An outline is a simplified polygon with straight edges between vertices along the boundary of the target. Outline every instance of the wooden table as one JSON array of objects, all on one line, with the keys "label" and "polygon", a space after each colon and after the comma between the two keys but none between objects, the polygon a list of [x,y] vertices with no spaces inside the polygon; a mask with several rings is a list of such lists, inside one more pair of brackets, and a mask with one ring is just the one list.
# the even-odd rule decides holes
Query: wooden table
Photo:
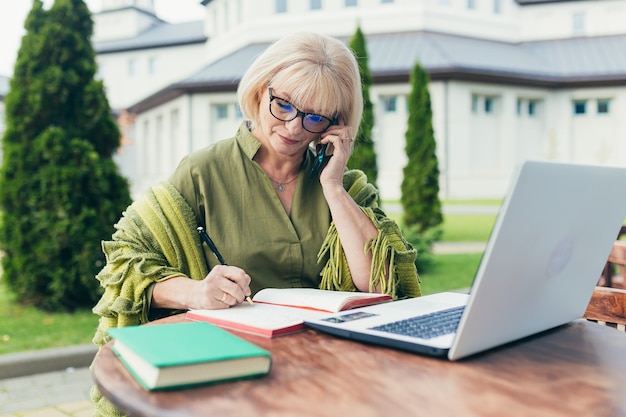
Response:
[{"label": "wooden table", "polygon": [[[359,343],[330,336],[312,330],[273,339],[238,334],[272,352],[273,362],[270,374],[260,378],[171,391],[147,392],[138,385],[115,356],[108,343],[97,355],[92,368],[94,380],[102,393],[120,409],[131,416],[181,417],[210,416],[360,416],[447,416],[509,416],[608,416],[613,417],[626,416],[626,333],[594,323],[580,320],[555,330],[457,362],[452,362]],[[185,320],[181,315],[159,321],[172,322]]]}]

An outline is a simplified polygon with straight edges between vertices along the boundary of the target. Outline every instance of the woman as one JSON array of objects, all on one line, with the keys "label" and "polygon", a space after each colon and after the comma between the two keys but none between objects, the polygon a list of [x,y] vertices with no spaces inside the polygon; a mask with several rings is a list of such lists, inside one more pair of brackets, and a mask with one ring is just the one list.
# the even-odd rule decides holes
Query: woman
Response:
[{"label": "woman", "polygon": [[[151,189],[144,198],[130,206],[118,224],[112,241],[102,243],[108,261],[98,277],[105,291],[94,312],[102,317],[94,342],[101,346],[108,340],[106,330],[111,327],[143,323],[181,310],[227,308],[241,302],[248,296],[265,287],[313,287],[335,290],[386,292],[397,298],[420,296],[420,288],[414,263],[417,252],[402,236],[397,226],[377,206],[378,194],[361,171],[346,170],[362,114],[362,92],[358,65],[351,51],[341,42],[333,38],[310,33],[288,35],[270,46],[250,67],[239,84],[238,99],[245,119],[235,136],[186,156],[168,181]],[[222,265],[202,243],[196,231],[199,225],[206,229],[228,265]],[[324,148],[319,158],[315,151]]]}]

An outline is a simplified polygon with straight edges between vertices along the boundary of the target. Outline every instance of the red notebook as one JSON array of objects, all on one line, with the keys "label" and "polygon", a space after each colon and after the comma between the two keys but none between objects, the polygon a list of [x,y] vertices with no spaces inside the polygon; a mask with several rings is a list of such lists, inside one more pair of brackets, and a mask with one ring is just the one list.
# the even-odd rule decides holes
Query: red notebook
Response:
[{"label": "red notebook", "polygon": [[295,332],[304,328],[304,320],[316,318],[335,312],[392,301],[391,295],[372,293],[332,291],[309,288],[288,288],[282,289],[268,288],[260,291],[253,297],[254,305],[244,302],[228,309],[214,310],[189,310],[186,315],[189,320],[206,321],[227,329],[235,330],[271,338]]}]

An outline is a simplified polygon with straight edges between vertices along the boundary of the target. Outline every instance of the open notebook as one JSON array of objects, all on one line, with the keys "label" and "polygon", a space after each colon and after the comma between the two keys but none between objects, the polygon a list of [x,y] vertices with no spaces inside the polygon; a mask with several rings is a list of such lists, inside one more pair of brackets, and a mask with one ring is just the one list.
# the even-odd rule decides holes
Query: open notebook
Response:
[{"label": "open notebook", "polygon": [[[483,351],[565,324],[582,316],[588,303],[618,232],[626,217],[626,193],[614,190],[626,190],[626,168],[533,161],[526,161],[519,170],[501,208],[469,294],[443,293],[342,312],[304,321],[311,327],[347,338],[456,360]],[[423,323],[415,323],[416,317],[431,314],[445,309],[453,322],[444,334],[406,335],[444,326],[431,316]]]}]

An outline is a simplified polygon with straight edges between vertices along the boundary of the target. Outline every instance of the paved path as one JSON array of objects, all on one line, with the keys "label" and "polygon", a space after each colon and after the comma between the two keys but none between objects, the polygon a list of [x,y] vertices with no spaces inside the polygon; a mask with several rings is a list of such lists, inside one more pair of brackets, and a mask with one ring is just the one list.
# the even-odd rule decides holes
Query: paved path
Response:
[{"label": "paved path", "polygon": [[[86,345],[57,349],[4,355],[0,355],[0,417],[92,417],[95,408],[89,399],[89,391],[93,383],[88,366],[95,351],[93,346]],[[437,243],[433,248],[434,253],[442,254],[463,253],[478,253],[484,251],[485,243],[479,242],[466,242],[462,243]],[[475,214],[493,214],[497,212],[497,207],[449,206],[444,208],[444,212]],[[389,213],[400,208],[395,207],[384,207]]]},{"label": "paved path", "polygon": [[92,417],[95,408],[89,398],[89,391],[92,385],[91,375],[88,368],[69,368],[61,371],[49,372],[0,380],[0,417],[62,417],[66,416],[81,417]]}]

